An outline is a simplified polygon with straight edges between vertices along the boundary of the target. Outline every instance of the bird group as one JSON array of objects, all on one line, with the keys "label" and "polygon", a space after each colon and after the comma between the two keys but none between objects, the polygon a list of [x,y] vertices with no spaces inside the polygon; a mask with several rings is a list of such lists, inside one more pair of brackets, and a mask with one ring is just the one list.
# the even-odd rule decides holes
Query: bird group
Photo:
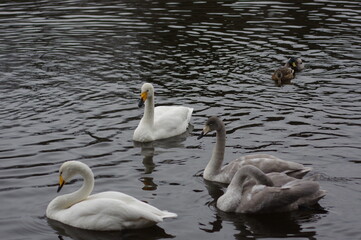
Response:
[{"label": "bird group", "polygon": [[[303,178],[312,169],[301,164],[284,160],[268,154],[256,154],[243,156],[223,166],[226,134],[225,126],[222,120],[215,116],[211,116],[207,121],[198,139],[200,139],[210,132],[216,131],[216,142],[210,159],[203,173],[204,180],[229,184],[226,191],[216,202],[217,208],[225,212],[248,213],[266,213],[292,211],[300,208],[315,205],[326,193],[312,177]],[[80,175],[84,180],[83,184],[79,190],[75,192],[56,197],[49,204],[46,211],[46,216],[50,219],[75,227],[82,229],[104,231],[142,228],[154,225],[166,218],[176,218],[177,214],[159,209],[124,193],[112,191],[103,192],[91,195],[94,185],[94,177],[90,168],[84,163],[77,161],[67,161],[60,166],[59,173],[59,184],[58,191],[76,175]],[[133,140],[137,142],[148,142],[180,135],[187,130],[193,110],[193,108],[181,106],[162,106],[154,107],[154,86],[145,82],[141,88],[139,107],[145,105],[144,114],[133,134]]]}]

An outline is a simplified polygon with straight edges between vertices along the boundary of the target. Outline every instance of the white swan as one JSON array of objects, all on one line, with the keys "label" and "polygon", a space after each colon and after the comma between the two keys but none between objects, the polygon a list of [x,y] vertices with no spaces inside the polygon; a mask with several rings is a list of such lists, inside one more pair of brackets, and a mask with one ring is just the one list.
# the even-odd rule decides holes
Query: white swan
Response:
[{"label": "white swan", "polygon": [[46,216],[50,219],[52,219],[74,227],[91,230],[107,231],[114,230],[130,229],[141,228],[151,226],[163,220],[163,218],[177,217],[177,214],[160,210],[131,196],[118,192],[108,191],[88,196],[93,191],[94,183],[94,177],[90,168],[85,164],[78,161],[69,161],[62,164],[59,171],[60,172],[58,193],[66,182],[76,175],[81,175],[84,179],[84,183],[80,189],[73,193],[60,196],[53,199],[49,204],[46,211]]},{"label": "white swan", "polygon": [[[260,213],[281,212],[297,210],[300,207],[311,206],[316,204],[327,193],[323,190],[320,190],[319,184],[317,182],[308,180],[297,179],[290,177],[283,173],[272,173],[267,175],[256,167],[251,165],[241,167],[234,176],[225,193],[225,194],[218,198],[217,203],[217,207],[221,210],[226,212],[249,213]],[[272,182],[274,178],[278,182],[276,183]],[[252,178],[249,180],[245,180],[248,178]]]},{"label": "white swan", "polygon": [[144,115],[134,133],[133,138],[134,141],[143,142],[148,142],[156,140],[163,139],[179,135],[186,131],[194,108],[190,108],[182,106],[159,106],[154,108],[154,89],[151,83],[144,83],[141,89],[141,97],[138,105],[141,107],[145,103]]},{"label": "white swan", "polygon": [[198,138],[199,139],[211,131],[216,130],[216,143],[211,158],[204,171],[203,176],[206,180],[224,183],[230,183],[235,173],[244,165],[254,165],[266,173],[275,172],[284,172],[291,176],[298,178],[302,178],[307,173],[313,169],[305,167],[301,164],[280,159],[272,155],[266,154],[255,154],[243,156],[237,159],[232,161],[226,166],[222,167],[224,158],[226,133],[223,121],[217,117],[213,116],[208,119],[201,134]]}]

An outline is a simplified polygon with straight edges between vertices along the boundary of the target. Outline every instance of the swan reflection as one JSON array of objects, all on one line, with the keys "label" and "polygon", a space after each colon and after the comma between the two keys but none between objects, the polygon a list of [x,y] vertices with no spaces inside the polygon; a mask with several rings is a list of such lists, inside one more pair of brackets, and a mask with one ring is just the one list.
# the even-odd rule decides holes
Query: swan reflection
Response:
[{"label": "swan reflection", "polygon": [[49,225],[55,230],[57,235],[59,239],[63,239],[63,237],[69,237],[75,240],[88,240],[90,239],[95,240],[99,239],[104,240],[129,240],[133,239],[142,240],[148,240],[168,238],[174,238],[174,236],[166,233],[163,228],[157,226],[153,226],[153,227],[135,230],[111,231],[94,231],[81,229],[73,227],[51,219],[47,219]]},{"label": "swan reflection", "polygon": [[183,143],[193,130],[193,125],[190,124],[186,132],[180,135],[166,139],[159,140],[151,142],[143,142],[145,143],[133,141],[135,147],[139,147],[141,150],[140,154],[144,157],[143,158],[142,162],[144,166],[144,173],[146,174],[150,174],[155,170],[156,166],[153,159],[156,154],[155,148],[156,149],[162,149],[181,148],[185,148],[184,144]]}]

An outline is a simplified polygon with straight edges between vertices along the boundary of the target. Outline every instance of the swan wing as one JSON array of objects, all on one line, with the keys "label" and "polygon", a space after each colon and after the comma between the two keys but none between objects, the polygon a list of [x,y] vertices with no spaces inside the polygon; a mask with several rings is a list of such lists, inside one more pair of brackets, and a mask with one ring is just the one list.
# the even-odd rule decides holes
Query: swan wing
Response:
[{"label": "swan wing", "polygon": [[98,196],[98,197],[87,199],[76,204],[67,209],[62,210],[58,212],[55,220],[59,221],[72,226],[84,229],[87,229],[103,231],[128,229],[137,228],[141,228],[151,226],[163,220],[163,216],[159,216],[159,212],[154,213],[153,209],[150,205],[136,201],[131,204],[126,200],[124,201],[112,198],[102,198]]},{"label": "swan wing", "polygon": [[267,187],[265,186],[261,188],[257,186],[261,185],[255,185],[242,194],[244,195],[241,203],[237,209],[237,212],[248,213],[256,213],[275,212],[290,211],[298,209],[301,205],[310,205],[315,204],[318,200],[324,196],[324,191],[319,191],[319,183],[312,181],[305,181],[297,179],[284,184],[280,187]]},{"label": "swan wing", "polygon": [[194,109],[182,106],[160,106],[155,108],[154,121],[154,133],[155,139],[163,139],[182,134],[187,129],[193,110]]},{"label": "swan wing", "polygon": [[129,206],[132,206],[136,208],[139,208],[146,211],[150,212],[163,218],[172,217],[177,217],[177,214],[162,210],[159,209],[151,205],[137,199],[136,198],[126,194],[120,192],[110,191],[106,191],[108,192],[103,192],[95,194],[92,195],[87,198],[90,199],[101,199],[105,198],[119,200],[123,202]]},{"label": "swan wing", "polygon": [[222,167],[220,171],[217,175],[213,176],[212,181],[216,181],[221,182],[230,183],[233,177],[237,170],[247,165],[253,165],[261,170],[265,173],[270,173],[275,172],[279,173],[282,172],[290,176],[297,178],[301,178],[312,169],[310,168],[306,168],[301,164],[293,162],[283,160],[272,155],[266,154],[254,154],[250,155],[246,155],[232,161],[226,165]]},{"label": "swan wing", "polygon": [[301,178],[310,171],[313,169],[311,168],[305,167],[301,164],[289,161],[286,161],[269,154],[254,154],[250,155],[246,155],[236,160],[240,163],[240,167],[246,165],[251,165],[255,166],[261,170],[265,173],[278,172],[284,172],[288,175],[297,178]]}]

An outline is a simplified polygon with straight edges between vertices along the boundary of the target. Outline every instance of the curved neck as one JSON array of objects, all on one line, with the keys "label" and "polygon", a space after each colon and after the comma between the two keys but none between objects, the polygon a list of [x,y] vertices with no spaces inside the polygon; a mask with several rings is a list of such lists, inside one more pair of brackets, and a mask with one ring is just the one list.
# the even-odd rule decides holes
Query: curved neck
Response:
[{"label": "curved neck", "polygon": [[154,125],[154,96],[149,96],[145,102],[145,107],[143,119],[144,122],[149,125],[152,126]]},{"label": "curved neck", "polygon": [[206,167],[205,172],[205,174],[211,174],[220,172],[221,167],[224,159],[225,147],[225,143],[226,133],[224,124],[222,122],[218,124],[220,124],[220,128],[217,130],[216,135],[216,143],[214,148],[213,149],[212,155],[210,160]]},{"label": "curved neck", "polygon": [[56,198],[51,202],[51,207],[49,208],[58,209],[64,209],[68,208],[77,203],[85,199],[89,196],[93,189],[94,185],[94,177],[92,172],[87,166],[86,168],[82,167],[78,169],[77,173],[81,175],[83,177],[84,181],[81,187],[81,188],[74,192],[69,194],[65,194]]},{"label": "curved neck", "polygon": [[271,179],[262,171],[256,167],[252,165],[246,165],[239,169],[233,178],[229,186],[230,187],[240,187],[242,188],[244,181],[249,177],[255,179],[258,184],[268,186],[272,186],[274,185]]}]

